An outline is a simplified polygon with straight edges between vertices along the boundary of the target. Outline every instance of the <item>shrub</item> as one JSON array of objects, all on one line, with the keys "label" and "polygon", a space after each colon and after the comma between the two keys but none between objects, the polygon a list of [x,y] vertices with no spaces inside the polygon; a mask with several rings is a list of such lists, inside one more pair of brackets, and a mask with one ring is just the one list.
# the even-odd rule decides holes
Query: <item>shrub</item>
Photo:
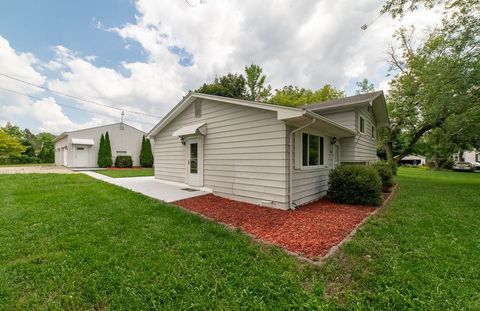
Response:
[{"label": "shrub", "polygon": [[391,169],[393,175],[397,175],[398,164],[394,161],[389,161],[387,162]]},{"label": "shrub", "polygon": [[376,170],[372,167],[360,165],[341,165],[331,171],[329,181],[329,187],[328,196],[334,201],[339,203],[356,204],[379,206],[382,202],[382,195],[381,190],[382,184],[379,176]]},{"label": "shrub", "polygon": [[152,167],[153,165],[153,157],[150,140],[144,136],[143,135],[142,142],[142,146],[140,156],[140,165],[143,167]]},{"label": "shrub", "polygon": [[377,172],[381,180],[382,184],[382,190],[386,192],[390,189],[393,184],[393,175],[392,168],[390,164],[385,162],[378,162],[372,165],[372,166]]},{"label": "shrub", "polygon": [[[97,163],[99,167],[103,167],[102,168],[111,166],[112,164],[112,158],[110,144],[108,135],[108,131],[105,137],[103,133],[102,134],[100,140],[99,146]],[[107,143],[107,139],[108,137],[108,141]]]},{"label": "shrub", "polygon": [[131,156],[117,156],[115,160],[115,166],[118,167],[122,168],[131,167],[133,166],[133,161]]}]

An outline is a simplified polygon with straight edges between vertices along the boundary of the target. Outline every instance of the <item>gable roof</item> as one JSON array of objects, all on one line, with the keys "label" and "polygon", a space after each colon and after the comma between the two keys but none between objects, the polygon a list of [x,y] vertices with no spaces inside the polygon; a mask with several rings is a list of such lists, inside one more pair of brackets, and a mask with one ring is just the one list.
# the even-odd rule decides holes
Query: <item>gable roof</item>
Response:
[{"label": "gable roof", "polygon": [[60,134],[54,138],[53,142],[55,142],[65,137],[69,134],[81,131],[93,129],[97,128],[106,127],[123,124],[125,126],[127,126],[133,129],[143,133],[145,134],[146,133],[132,126],[125,123],[119,122],[116,123],[114,123],[105,125],[101,125],[93,127],[75,130],[71,131],[67,131]]},{"label": "gable roof", "polygon": [[328,125],[337,129],[346,135],[356,134],[351,130],[337,123],[315,113],[304,109],[252,101],[238,99],[213,95],[193,92],[189,92],[150,132],[146,135],[150,138],[158,133],[190,105],[195,99],[205,99],[238,105],[272,111],[277,112],[277,116],[278,120],[285,120],[299,118],[306,116],[319,120]]},{"label": "gable roof", "polygon": [[318,103],[300,106],[303,108],[318,113],[323,113],[351,108],[357,108],[367,106],[371,106],[376,118],[379,127],[384,127],[390,124],[383,91],[377,91],[368,93],[351,96]]}]

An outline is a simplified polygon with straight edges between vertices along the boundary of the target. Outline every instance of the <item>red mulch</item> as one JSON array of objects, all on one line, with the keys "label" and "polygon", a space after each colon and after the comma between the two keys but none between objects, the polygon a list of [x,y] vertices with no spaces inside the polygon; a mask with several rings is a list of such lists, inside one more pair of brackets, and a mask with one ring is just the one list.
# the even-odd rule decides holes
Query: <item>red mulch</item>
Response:
[{"label": "red mulch", "polygon": [[201,214],[207,217],[228,225],[239,228],[259,239],[279,246],[289,251],[301,254],[309,258],[324,256],[331,248],[343,240],[361,221],[377,208],[373,207],[355,205],[339,204],[323,199],[304,205],[293,211],[287,211],[257,206],[252,204],[235,201],[209,194],[175,202],[175,204],[187,209]]}]

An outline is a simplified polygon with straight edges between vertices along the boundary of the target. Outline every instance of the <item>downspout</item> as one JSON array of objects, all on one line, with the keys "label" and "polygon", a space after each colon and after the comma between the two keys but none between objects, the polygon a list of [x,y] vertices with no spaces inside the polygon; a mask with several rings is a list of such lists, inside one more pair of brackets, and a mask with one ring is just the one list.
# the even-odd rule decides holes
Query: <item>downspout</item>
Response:
[{"label": "downspout", "polygon": [[296,209],[293,205],[293,167],[294,169],[293,154],[294,147],[293,142],[293,135],[297,132],[306,128],[316,122],[316,119],[312,118],[311,122],[290,132],[290,139],[289,144],[290,142],[289,168],[289,209]]}]

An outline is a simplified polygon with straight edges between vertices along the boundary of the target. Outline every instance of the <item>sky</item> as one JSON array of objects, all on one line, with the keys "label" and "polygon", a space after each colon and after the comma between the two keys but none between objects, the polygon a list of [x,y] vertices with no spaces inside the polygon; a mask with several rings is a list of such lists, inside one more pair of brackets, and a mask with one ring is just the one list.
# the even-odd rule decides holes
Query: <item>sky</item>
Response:
[{"label": "sky", "polygon": [[[243,73],[244,66],[254,63],[262,67],[269,83],[275,89],[288,85],[316,89],[326,84],[331,84],[351,95],[355,94],[356,82],[367,78],[377,88],[388,92],[389,75],[386,52],[388,47],[395,44],[392,34],[402,25],[414,25],[421,34],[440,22],[441,12],[434,10],[419,10],[408,14],[401,20],[394,20],[388,15],[379,15],[384,0],[303,0],[276,0],[270,1],[242,0],[101,0],[66,1],[62,0],[29,1],[25,0],[8,1],[2,0],[0,7],[0,126],[10,122],[37,133],[47,131],[56,134],[67,131],[121,121],[121,110],[125,111],[124,122],[148,132],[188,92],[221,75],[231,72]],[[46,88],[86,100],[79,100],[46,90]],[[369,25],[365,31],[360,28],[363,24]],[[27,84],[3,75],[31,83]]]}]

